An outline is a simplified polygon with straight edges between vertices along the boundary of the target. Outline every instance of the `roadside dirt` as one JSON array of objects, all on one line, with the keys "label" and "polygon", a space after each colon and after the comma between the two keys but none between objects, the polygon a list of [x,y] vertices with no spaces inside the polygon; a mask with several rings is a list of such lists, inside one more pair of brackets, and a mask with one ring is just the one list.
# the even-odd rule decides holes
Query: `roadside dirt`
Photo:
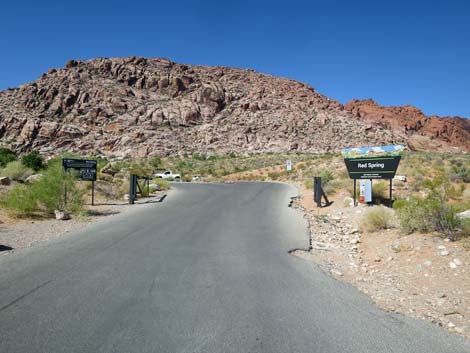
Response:
[{"label": "roadside dirt", "polygon": [[[5,211],[0,209],[0,256],[10,253],[22,248],[34,246],[36,244],[56,238],[64,236],[69,233],[86,227],[101,220],[106,217],[116,215],[130,210],[132,206],[128,204],[126,200],[110,200],[98,199],[96,206],[86,206],[85,213],[83,216],[72,216],[72,219],[64,221],[48,218],[22,219],[9,217]],[[135,203],[143,203],[151,201],[156,201],[162,198],[166,193],[162,191],[153,194],[148,198],[142,198]]]},{"label": "roadside dirt", "polygon": [[413,234],[403,237],[397,229],[389,229],[383,232],[363,233],[359,231],[360,220],[369,207],[365,206],[351,207],[344,202],[347,193],[339,193],[331,198],[335,203],[326,208],[318,208],[313,204],[312,190],[307,190],[302,186],[298,186],[302,196],[294,202],[294,206],[302,210],[310,225],[312,249],[308,252],[298,251],[294,254],[314,261],[339,280],[353,284],[372,299],[380,307],[388,311],[397,312],[427,320],[458,334],[470,339],[470,251],[463,246],[462,241],[451,242],[434,234]]}]

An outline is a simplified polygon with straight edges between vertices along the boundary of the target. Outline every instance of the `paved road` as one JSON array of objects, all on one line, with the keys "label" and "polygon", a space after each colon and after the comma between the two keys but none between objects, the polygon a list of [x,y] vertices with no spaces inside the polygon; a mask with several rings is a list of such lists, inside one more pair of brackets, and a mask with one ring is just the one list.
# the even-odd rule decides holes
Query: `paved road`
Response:
[{"label": "paved road", "polygon": [[337,282],[320,271],[314,264],[288,254],[288,250],[307,246],[306,221],[296,212],[286,206],[295,192],[291,187],[280,184],[243,183],[230,185],[179,184],[162,204],[137,205],[129,214],[112,217],[81,232],[45,244],[41,246],[0,257],[0,352],[49,352],[275,352],[364,353],[398,352],[449,353],[470,352],[470,344],[427,323],[382,312],[351,286]]}]

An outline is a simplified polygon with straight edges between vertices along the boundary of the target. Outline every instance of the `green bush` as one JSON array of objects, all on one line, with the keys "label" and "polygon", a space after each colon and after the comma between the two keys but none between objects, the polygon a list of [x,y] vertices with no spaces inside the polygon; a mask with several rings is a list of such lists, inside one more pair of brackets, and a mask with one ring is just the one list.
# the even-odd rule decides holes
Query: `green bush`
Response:
[{"label": "green bush", "polygon": [[304,186],[308,189],[313,189],[313,178],[309,178],[304,180]]},{"label": "green bush", "polygon": [[[44,172],[42,177],[36,182],[28,185],[20,185],[11,190],[2,201],[3,206],[21,215],[26,215],[38,212],[44,212],[49,215],[53,215],[55,210],[66,210],[70,212],[77,212],[81,211],[83,204],[83,192],[77,188],[76,181],[72,176],[64,176],[62,170],[61,159],[56,159],[49,162],[47,168]],[[67,189],[67,203],[65,206],[64,191],[65,186]]]},{"label": "green bush", "polygon": [[338,190],[344,186],[344,181],[342,180],[336,179],[329,181],[325,186],[324,184],[323,189],[324,191],[327,195],[336,193]]},{"label": "green bush", "polygon": [[461,221],[461,229],[460,236],[464,238],[470,238],[470,219],[465,219]]},{"label": "green bush", "polygon": [[322,178],[322,184],[323,186],[327,186],[329,182],[331,182],[334,178],[333,173],[329,170],[325,170],[321,171],[319,176]]},{"label": "green bush", "polygon": [[393,208],[396,210],[400,209],[406,206],[407,202],[406,200],[402,199],[398,199],[393,201]]},{"label": "green bush", "polygon": [[376,206],[378,207],[373,207],[366,212],[362,220],[360,225],[361,229],[368,232],[372,232],[377,231],[383,229],[387,229],[393,226],[393,221],[394,215],[392,210],[388,208],[381,206]]},{"label": "green bush", "polygon": [[374,200],[383,200],[388,198],[389,188],[389,187],[386,183],[380,182],[376,182],[372,184],[372,195]]},{"label": "green bush", "polygon": [[450,179],[455,182],[459,182],[460,181],[466,183],[470,183],[470,167],[467,165],[463,165],[459,163],[452,166],[452,170],[450,175]]},{"label": "green bush", "polygon": [[156,180],[155,178],[152,182],[158,185],[158,189],[161,190],[166,190],[170,189],[170,185],[168,181],[164,179],[158,178]]},{"label": "green bush", "polygon": [[278,180],[280,178],[281,174],[282,173],[276,172],[268,172],[268,177],[272,180]]},{"label": "green bush", "polygon": [[148,162],[150,166],[156,170],[156,169],[161,168],[162,164],[162,162],[160,158],[158,157],[151,157]]},{"label": "green bush", "polygon": [[24,166],[33,170],[36,172],[43,168],[44,158],[36,151],[34,151],[30,153],[25,155],[21,158],[21,162]]},{"label": "green bush", "polygon": [[8,163],[5,168],[1,171],[1,175],[4,177],[8,177],[13,180],[19,181],[23,181],[30,176],[34,174],[33,170],[23,165],[21,162],[17,161],[13,161],[9,163]]},{"label": "green bush", "polygon": [[449,237],[454,237],[457,229],[460,223],[456,216],[455,209],[447,203],[447,192],[449,185],[445,179],[440,178],[436,178],[426,183],[429,189],[426,197],[422,198],[413,197],[403,203],[400,207],[396,206],[397,212],[400,222],[400,227],[403,233],[408,234],[415,231],[422,232],[427,232],[436,231],[444,234]]},{"label": "green bush", "polygon": [[0,148],[0,166],[1,168],[5,167],[8,163],[15,161],[17,158],[15,153],[9,149],[7,148]]}]

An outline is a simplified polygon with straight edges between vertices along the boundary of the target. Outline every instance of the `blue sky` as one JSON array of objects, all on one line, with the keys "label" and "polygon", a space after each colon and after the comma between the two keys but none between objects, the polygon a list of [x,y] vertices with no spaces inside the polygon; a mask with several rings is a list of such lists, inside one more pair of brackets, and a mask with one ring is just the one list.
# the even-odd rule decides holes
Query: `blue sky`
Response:
[{"label": "blue sky", "polygon": [[166,57],[174,61],[191,64],[235,66],[295,79],[310,84],[318,91],[343,103],[355,98],[372,98],[384,105],[414,105],[420,107],[426,114],[470,116],[470,1],[401,1],[333,1],[228,1],[123,1],[115,0],[5,1],[0,4],[0,89],[17,86],[35,79],[50,68],[64,66],[66,61],[73,58],[86,59],[97,57],[131,56]]}]

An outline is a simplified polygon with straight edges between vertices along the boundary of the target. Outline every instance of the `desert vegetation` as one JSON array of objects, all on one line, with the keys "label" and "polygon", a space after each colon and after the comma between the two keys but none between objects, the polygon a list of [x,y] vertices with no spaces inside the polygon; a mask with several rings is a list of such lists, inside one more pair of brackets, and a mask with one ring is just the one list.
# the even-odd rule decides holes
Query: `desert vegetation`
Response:
[{"label": "desert vegetation", "polygon": [[[109,199],[121,199],[128,192],[130,172],[142,176],[151,176],[166,169],[170,169],[182,175],[182,181],[191,181],[193,176],[198,176],[204,181],[277,181],[292,182],[302,185],[308,189],[312,189],[314,176],[321,176],[325,192],[330,196],[343,192],[352,197],[352,182],[347,173],[342,157],[336,154],[276,153],[248,153],[240,154],[231,153],[223,155],[209,155],[199,154],[165,157],[156,157],[128,159],[98,158],[98,179],[96,183],[97,194]],[[364,220],[364,229],[370,231],[383,229],[395,222],[404,234],[412,232],[438,232],[452,238],[469,236],[470,222],[456,218],[457,213],[470,209],[470,156],[466,154],[455,154],[406,152],[396,174],[406,176],[406,181],[394,180],[394,212],[381,207],[369,212]],[[83,207],[83,194],[89,186],[63,177],[59,157],[46,162],[36,151],[19,157],[4,147],[0,152],[0,175],[17,181],[17,185],[2,194],[2,206],[18,213],[28,214],[38,212],[50,213],[55,209],[66,208],[75,212]],[[373,181],[373,198],[378,205],[388,201],[388,182]],[[151,179],[149,191],[166,190],[170,187],[169,180]],[[66,204],[62,198],[64,183],[67,183],[71,201]],[[25,183],[26,179],[36,173],[44,176],[31,183]],[[292,160],[293,171],[286,171],[286,160]]]}]

